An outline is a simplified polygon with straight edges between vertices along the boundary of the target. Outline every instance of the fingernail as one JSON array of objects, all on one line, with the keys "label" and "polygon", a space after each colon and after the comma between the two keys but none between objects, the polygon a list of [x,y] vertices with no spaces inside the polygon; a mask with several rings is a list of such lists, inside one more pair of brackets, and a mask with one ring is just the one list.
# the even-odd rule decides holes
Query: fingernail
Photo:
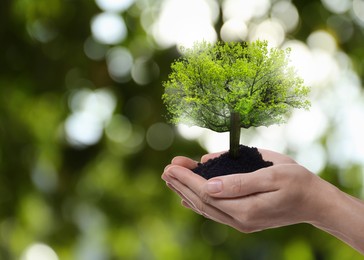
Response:
[{"label": "fingernail", "polygon": [[207,184],[207,192],[210,193],[217,193],[222,191],[222,181],[220,180],[211,180],[213,181],[208,181]]}]

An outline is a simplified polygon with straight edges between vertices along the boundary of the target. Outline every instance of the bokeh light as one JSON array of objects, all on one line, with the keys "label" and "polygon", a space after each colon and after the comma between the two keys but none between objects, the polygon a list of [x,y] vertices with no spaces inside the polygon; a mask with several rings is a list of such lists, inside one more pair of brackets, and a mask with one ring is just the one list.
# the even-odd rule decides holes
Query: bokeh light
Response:
[{"label": "bokeh light", "polygon": [[106,129],[106,133],[107,137],[114,141],[118,143],[122,143],[128,140],[132,134],[133,130],[132,124],[128,118],[122,115],[114,115],[108,123]]},{"label": "bokeh light", "polygon": [[42,260],[75,259],[260,259],[293,259],[297,258],[362,259],[361,255],[336,239],[308,226],[294,226],[245,235],[185,210],[160,180],[160,174],[174,156],[184,155],[197,160],[205,153],[229,150],[229,133],[218,133],[199,127],[182,125],[174,126],[167,124],[165,109],[161,100],[162,83],[169,75],[171,62],[182,54],[180,46],[190,47],[195,41],[239,41],[267,39],[270,47],[291,48],[290,63],[311,89],[310,98],[312,105],[309,111],[294,111],[285,124],[241,130],[241,144],[268,149],[287,154],[311,171],[354,196],[364,198],[364,133],[363,52],[364,0],[309,0],[305,1],[273,0],[160,0],[30,1],[1,1],[0,8],[3,19],[0,44],[3,54],[0,73],[1,96],[0,144],[0,259]]},{"label": "bokeh light", "polygon": [[58,178],[55,166],[50,164],[49,162],[43,162],[39,161],[35,166],[33,170],[31,175],[32,179],[33,182],[38,189],[44,192],[52,192],[56,190],[58,183]]},{"label": "bokeh light", "polygon": [[158,123],[151,125],[147,131],[146,136],[146,140],[150,147],[154,149],[154,150],[161,151],[165,150],[171,146],[173,142],[174,138],[174,134],[170,126],[164,123]]},{"label": "bokeh light", "polygon": [[76,112],[69,116],[65,123],[65,129],[68,142],[73,145],[77,147],[77,146],[81,147],[96,144],[100,139],[102,135],[103,128],[98,119],[91,114],[87,112]]},{"label": "bokeh light", "polygon": [[187,47],[191,47],[194,42],[203,40],[210,41],[216,41],[217,37],[216,31],[213,27],[213,23],[217,16],[218,12],[216,2],[210,1],[210,5],[206,0],[188,0],[184,1],[174,0],[163,1],[161,12],[156,22],[153,26],[153,35],[158,44],[162,47],[166,48],[175,44]]},{"label": "bokeh light", "polygon": [[106,44],[116,44],[122,42],[127,36],[127,30],[123,17],[115,13],[108,12],[104,12],[99,14],[95,16],[91,22],[91,30],[94,38],[101,43]]},{"label": "bokeh light", "polygon": [[298,11],[294,4],[288,1],[279,1],[275,3],[274,2],[271,13],[272,18],[274,18],[278,20],[282,25],[286,33],[288,33],[294,31],[297,27],[299,23],[299,16]]},{"label": "bokeh light", "polygon": [[177,127],[178,133],[184,138],[188,140],[191,140],[196,139],[203,134],[204,130],[203,128],[196,126],[188,126],[184,124],[178,124]]},{"label": "bokeh light", "polygon": [[266,15],[272,3],[268,0],[225,0],[222,5],[223,17],[225,21],[236,18],[240,19],[248,23],[251,19],[262,17]]},{"label": "bokeh light", "polygon": [[364,1],[360,0],[353,0],[352,7],[352,11],[354,15],[353,15],[356,21],[359,25],[364,26]]},{"label": "bokeh light", "polygon": [[339,42],[342,43],[349,41],[353,35],[354,31],[353,21],[348,17],[347,16],[339,15],[333,15],[328,18],[327,22],[328,26],[334,30]]},{"label": "bokeh light", "polygon": [[59,259],[57,255],[52,248],[45,244],[41,243],[36,243],[29,246],[24,253],[21,259],[22,260],[57,260]]},{"label": "bokeh light", "polygon": [[39,20],[37,20],[35,21],[27,27],[28,32],[32,37],[40,42],[46,43],[51,41],[52,40],[57,36],[57,32],[49,25]]},{"label": "bokeh light", "polygon": [[247,39],[248,31],[248,29],[244,21],[234,18],[225,22],[221,28],[220,34],[223,41],[227,42],[232,41],[243,41]]},{"label": "bokeh light", "polygon": [[262,40],[267,40],[270,47],[280,47],[283,42],[285,38],[285,33],[281,23],[273,19],[267,19],[252,28],[249,36],[249,40],[254,41],[259,39]]},{"label": "bokeh light", "polygon": [[320,49],[325,51],[329,53],[330,54],[334,54],[337,50],[337,44],[335,40],[328,32],[320,30],[321,31],[315,31],[311,33],[307,39],[307,45],[312,49]]},{"label": "bokeh light", "polygon": [[74,211],[73,220],[81,231],[82,235],[79,240],[79,243],[77,248],[76,257],[78,259],[108,259],[108,254],[106,249],[105,251],[105,243],[102,241],[105,241],[105,228],[107,224],[107,220],[105,215],[97,208],[91,205],[85,203],[77,206],[77,207]]},{"label": "bokeh light", "polygon": [[133,66],[131,71],[131,75],[134,81],[139,85],[146,85],[150,83],[153,80],[159,77],[159,68],[158,64],[151,60],[146,57],[139,57],[135,62]]},{"label": "bokeh light", "polygon": [[84,51],[88,58],[92,59],[93,60],[100,60],[104,59],[107,51],[107,47],[104,45],[96,41],[95,41],[93,37],[90,37],[85,41],[84,46]]},{"label": "bokeh light", "polygon": [[122,83],[127,81],[131,78],[130,73],[132,69],[134,60],[132,55],[128,49],[123,47],[112,47],[107,53],[106,59],[109,73],[109,74],[116,82],[120,82]]},{"label": "bokeh light", "polygon": [[321,1],[325,7],[329,10],[334,13],[341,14],[346,12],[351,9],[352,1],[350,0],[321,0]]},{"label": "bokeh light", "polygon": [[72,145],[81,147],[95,144],[99,141],[103,133],[104,125],[111,117],[116,105],[116,101],[114,95],[109,91],[105,89],[101,89],[94,91],[86,89],[82,89],[77,91],[76,91],[71,95],[69,103],[71,109],[73,113],[68,117],[65,123],[65,130],[67,139]]},{"label": "bokeh light", "polygon": [[95,0],[96,4],[103,10],[105,11],[116,12],[120,12],[124,11],[130,7],[134,2],[134,0]]}]

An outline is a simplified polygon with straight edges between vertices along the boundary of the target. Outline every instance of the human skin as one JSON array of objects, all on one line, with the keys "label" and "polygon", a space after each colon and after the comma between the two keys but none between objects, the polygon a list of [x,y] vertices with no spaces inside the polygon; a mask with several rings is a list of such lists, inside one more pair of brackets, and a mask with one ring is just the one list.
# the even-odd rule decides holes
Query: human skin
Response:
[{"label": "human skin", "polygon": [[[217,222],[228,225],[244,233],[248,233],[300,223],[308,223],[331,234],[351,246],[364,255],[364,202],[341,191],[336,187],[312,173],[289,157],[272,151],[260,149],[259,150],[265,160],[273,162],[273,166],[261,169],[251,173],[237,174],[216,177],[207,180],[190,171],[197,166],[197,162],[189,158],[180,156],[174,158],[170,164],[166,166],[162,178],[168,186],[182,198],[182,205],[200,214]],[[204,155],[200,162],[204,162],[219,155],[220,153]]]}]

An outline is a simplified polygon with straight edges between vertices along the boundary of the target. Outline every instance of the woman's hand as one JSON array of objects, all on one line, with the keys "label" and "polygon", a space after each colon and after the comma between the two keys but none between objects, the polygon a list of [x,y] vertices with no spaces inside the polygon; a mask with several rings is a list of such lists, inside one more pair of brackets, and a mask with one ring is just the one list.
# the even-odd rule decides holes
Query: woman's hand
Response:
[{"label": "woman's hand", "polygon": [[[268,150],[260,150],[264,159],[274,162],[274,166],[262,169],[252,173],[236,174],[212,178],[208,181],[190,171],[198,164],[187,157],[176,157],[166,169],[162,177],[183,199],[183,205],[195,211],[219,222],[227,224],[243,232],[252,232],[274,227],[283,226],[301,222],[308,222],[313,219],[312,215],[315,211],[316,191],[322,180],[286,156]],[[210,154],[203,157],[202,162],[217,156],[220,154]]]},{"label": "woman's hand", "polygon": [[[340,211],[344,210],[341,203],[347,206],[352,204],[359,212],[364,214],[364,205],[359,201],[340,191],[334,186],[315,175],[287,156],[267,150],[260,150],[264,160],[272,161],[274,165],[270,167],[261,169],[251,173],[236,174],[217,177],[207,180],[191,171],[198,163],[186,157],[177,157],[173,159],[171,164],[166,167],[162,177],[170,188],[176,192],[182,199],[182,204],[200,214],[221,223],[229,225],[242,232],[248,233],[298,223],[309,223],[338,237],[360,250],[364,250],[362,241],[357,241],[358,238],[363,239],[364,233],[353,235],[345,234],[350,230],[355,233],[355,228],[349,228],[336,219],[344,214]],[[356,216],[346,215],[345,218],[353,217],[353,221],[357,221],[361,228],[364,228],[364,220],[359,220]],[[202,158],[203,162],[220,154],[207,154]]]}]

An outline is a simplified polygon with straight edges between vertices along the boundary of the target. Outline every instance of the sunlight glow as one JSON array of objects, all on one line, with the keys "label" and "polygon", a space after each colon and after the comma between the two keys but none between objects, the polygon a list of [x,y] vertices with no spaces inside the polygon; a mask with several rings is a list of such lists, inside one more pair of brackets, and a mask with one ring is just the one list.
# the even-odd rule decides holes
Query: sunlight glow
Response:
[{"label": "sunlight glow", "polygon": [[297,41],[289,41],[284,44],[283,48],[291,48],[290,58],[292,66],[296,68],[297,72],[304,80],[306,85],[313,86],[321,86],[326,85],[328,81],[334,81],[338,74],[338,65],[334,58],[331,54],[324,50],[318,49],[310,50],[307,45],[301,42]]},{"label": "sunlight glow", "polygon": [[223,15],[224,21],[231,19],[236,18],[240,19],[246,22],[250,21],[253,18],[261,17],[265,15],[268,11],[271,5],[269,0],[225,0],[222,5],[223,11]]},{"label": "sunlight glow", "polygon": [[212,24],[216,16],[214,8],[204,0],[187,0],[183,1],[177,0],[167,0],[163,2],[161,14],[156,22],[153,26],[153,35],[158,44],[162,47],[165,48],[169,47],[175,44],[187,47],[191,47],[195,41],[205,40],[212,42],[217,40],[217,34]]},{"label": "sunlight glow", "polygon": [[287,124],[285,128],[285,136],[290,144],[291,149],[295,149],[299,150],[300,148],[312,143],[316,141],[324,134],[328,127],[328,121],[325,114],[321,111],[320,107],[319,107],[314,104],[309,111],[305,111],[301,110],[295,111]]},{"label": "sunlight glow", "polygon": [[192,140],[196,139],[203,134],[206,130],[206,129],[196,126],[188,126],[184,124],[178,124],[177,127],[178,133],[184,138],[188,140]]},{"label": "sunlight glow", "polygon": [[225,151],[229,150],[229,134],[228,132],[220,133],[214,132],[210,130],[207,130],[198,140],[202,147],[204,147],[209,153]]},{"label": "sunlight glow", "polygon": [[329,134],[328,143],[328,150],[331,160],[336,162],[339,165],[344,165],[348,163],[356,163],[362,165],[364,164],[364,139],[363,135],[364,129],[364,121],[361,119],[364,118],[364,105],[363,100],[357,97],[347,98],[341,97],[345,99],[340,101],[340,97],[337,97],[337,103],[342,104],[337,110],[337,123],[335,128],[332,133]]},{"label": "sunlight glow", "polygon": [[299,148],[296,153],[295,160],[313,173],[315,174],[319,174],[325,167],[327,162],[327,157],[326,152],[322,145],[321,145],[316,142],[312,143],[306,143],[308,144]]},{"label": "sunlight glow", "polygon": [[[260,148],[269,149],[278,152],[284,153],[288,145],[288,142],[286,138],[281,138],[284,136],[285,132],[285,125],[271,125],[273,126],[265,127],[257,127],[252,137],[248,142],[244,142],[244,138],[242,141],[248,145],[251,146],[255,146]],[[243,131],[242,135],[246,134]]]},{"label": "sunlight glow", "polygon": [[318,50],[313,50],[312,53],[313,60],[312,67],[312,77],[314,82],[312,84],[313,87],[321,87],[333,82],[334,81],[338,79],[339,71],[340,70],[336,61],[334,57],[327,52]]}]

